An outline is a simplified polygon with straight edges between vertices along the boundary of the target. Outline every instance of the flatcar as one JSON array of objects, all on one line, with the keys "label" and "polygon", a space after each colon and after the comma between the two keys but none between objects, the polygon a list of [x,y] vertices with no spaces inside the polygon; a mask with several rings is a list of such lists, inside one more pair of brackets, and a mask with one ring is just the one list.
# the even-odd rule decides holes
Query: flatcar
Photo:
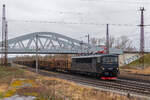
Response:
[{"label": "flatcar", "polygon": [[53,58],[45,60],[41,60],[37,61],[39,62],[39,68],[49,70],[65,71],[69,71],[71,67],[71,62],[70,58],[66,59],[68,58],[64,59],[66,58]]},{"label": "flatcar", "polygon": [[24,65],[27,66],[32,67],[36,65],[36,61],[35,60],[27,59],[29,60],[25,59],[27,60],[18,59],[15,61],[13,62],[20,65]]},{"label": "flatcar", "polygon": [[82,56],[72,57],[72,62],[71,71],[75,71],[76,72],[88,74],[93,75],[97,77],[100,77],[102,79],[116,79],[119,72],[118,57],[118,55],[106,54],[102,54],[100,55],[96,55]]}]

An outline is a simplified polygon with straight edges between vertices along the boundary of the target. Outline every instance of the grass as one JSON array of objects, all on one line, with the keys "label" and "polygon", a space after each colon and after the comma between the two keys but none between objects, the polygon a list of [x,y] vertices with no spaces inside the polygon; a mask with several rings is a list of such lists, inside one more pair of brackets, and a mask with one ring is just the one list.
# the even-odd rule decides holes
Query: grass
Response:
[{"label": "grass", "polygon": [[150,74],[150,54],[148,54],[144,56],[144,70],[142,64],[141,62],[140,64],[140,60],[143,58],[138,59],[127,65],[120,67],[121,71],[123,71],[136,74]]},{"label": "grass", "polygon": [[3,84],[10,84],[13,78],[16,77],[14,78],[19,78],[23,76],[24,72],[23,70],[15,68],[10,67],[4,68],[6,67],[0,67],[0,85]]},{"label": "grass", "polygon": [[[37,97],[36,100],[139,100],[139,98],[131,97],[127,97],[127,96],[109,92],[102,91],[95,89],[83,86],[78,85],[72,82],[68,82],[68,81],[52,77],[48,77],[42,76],[38,74],[28,71],[13,67],[4,68],[0,67],[0,79],[1,77],[0,83],[0,87],[6,85],[8,86],[5,91],[1,92],[0,93],[0,98],[9,97],[14,95],[17,94],[21,96],[33,96]],[[8,79],[5,78],[7,77]],[[143,98],[142,100],[144,100]]]},{"label": "grass", "polygon": [[7,90],[8,95],[6,95],[6,97],[10,96],[14,94],[14,90],[10,91],[12,90],[8,90],[9,86],[14,78],[20,78],[24,76],[24,71],[20,69],[13,67],[0,67],[0,97],[1,99],[4,95],[4,91],[5,93]]},{"label": "grass", "polygon": [[144,58],[144,61],[145,67],[149,67],[150,65],[150,54],[148,54],[146,55],[140,59],[138,59],[127,65],[128,66],[140,67],[141,63],[140,64],[140,60]]}]

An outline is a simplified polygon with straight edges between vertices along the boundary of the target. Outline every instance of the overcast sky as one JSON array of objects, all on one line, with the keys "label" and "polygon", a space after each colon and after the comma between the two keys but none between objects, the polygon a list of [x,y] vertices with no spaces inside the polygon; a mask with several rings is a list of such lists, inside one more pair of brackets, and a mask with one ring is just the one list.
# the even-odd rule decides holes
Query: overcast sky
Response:
[{"label": "overcast sky", "polygon": [[[90,34],[90,37],[104,37],[106,32],[106,28],[105,24],[109,23],[110,24],[116,24],[114,25],[110,25],[110,34],[116,37],[123,35],[125,35],[134,40],[134,44],[135,44],[137,48],[139,45],[139,38],[140,34],[139,27],[137,26],[140,22],[140,12],[138,11],[141,6],[144,6],[146,10],[145,13],[145,24],[150,24],[150,1],[146,0],[1,0],[0,2],[0,6],[1,12],[2,10],[2,4],[6,4],[8,24],[9,30],[9,38],[12,38],[17,36],[34,32],[46,31],[50,32],[54,32],[66,35],[73,38],[80,40],[82,39],[85,40],[85,38],[83,38],[86,34]],[[146,45],[146,49],[150,48],[150,42],[148,42],[150,37],[150,32],[149,27],[146,27],[145,30]],[[56,23],[43,23],[43,21],[54,22],[58,22]],[[26,20],[30,20],[35,22],[26,22]],[[99,25],[93,25],[90,23],[96,23]],[[64,22],[68,24],[63,24],[59,22]],[[126,26],[123,24],[128,24],[131,26]],[[0,11],[0,17],[2,16],[2,12],[1,13]],[[81,23],[88,23],[86,24],[79,24]],[[38,22],[42,20],[42,23]],[[120,23],[123,26],[119,26]],[[70,24],[72,23],[77,23],[75,24]],[[0,26],[1,27],[1,23]],[[1,28],[0,29],[1,32]]]}]

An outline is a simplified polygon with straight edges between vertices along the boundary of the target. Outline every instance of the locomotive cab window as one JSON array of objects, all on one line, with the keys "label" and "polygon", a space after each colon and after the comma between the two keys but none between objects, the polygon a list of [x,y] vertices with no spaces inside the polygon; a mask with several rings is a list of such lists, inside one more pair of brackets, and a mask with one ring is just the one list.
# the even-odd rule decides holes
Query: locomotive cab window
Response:
[{"label": "locomotive cab window", "polygon": [[101,58],[99,57],[97,57],[97,63],[101,63]]},{"label": "locomotive cab window", "polygon": [[103,57],[102,62],[106,64],[109,64],[118,63],[118,58],[116,57]]}]

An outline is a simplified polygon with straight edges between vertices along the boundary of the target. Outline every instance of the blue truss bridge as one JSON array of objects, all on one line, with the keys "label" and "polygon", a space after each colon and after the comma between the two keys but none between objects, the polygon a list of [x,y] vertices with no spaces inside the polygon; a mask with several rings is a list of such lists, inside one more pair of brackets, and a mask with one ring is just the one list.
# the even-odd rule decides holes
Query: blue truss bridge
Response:
[{"label": "blue truss bridge", "polygon": [[[38,53],[41,54],[72,54],[87,53],[91,52],[100,51],[104,49],[99,47],[98,47],[94,45],[86,44],[88,43],[83,43],[83,41],[81,41],[68,37],[64,35],[52,32],[34,32],[36,33],[32,33],[24,35],[11,39],[8,40],[8,54],[35,54],[36,52],[36,41],[38,41]],[[110,48],[110,53],[113,53],[118,54],[122,53],[122,51],[114,48]],[[0,47],[0,53],[0,54],[4,53],[3,50],[5,48]],[[2,42],[0,42],[0,46],[2,45]]]}]

